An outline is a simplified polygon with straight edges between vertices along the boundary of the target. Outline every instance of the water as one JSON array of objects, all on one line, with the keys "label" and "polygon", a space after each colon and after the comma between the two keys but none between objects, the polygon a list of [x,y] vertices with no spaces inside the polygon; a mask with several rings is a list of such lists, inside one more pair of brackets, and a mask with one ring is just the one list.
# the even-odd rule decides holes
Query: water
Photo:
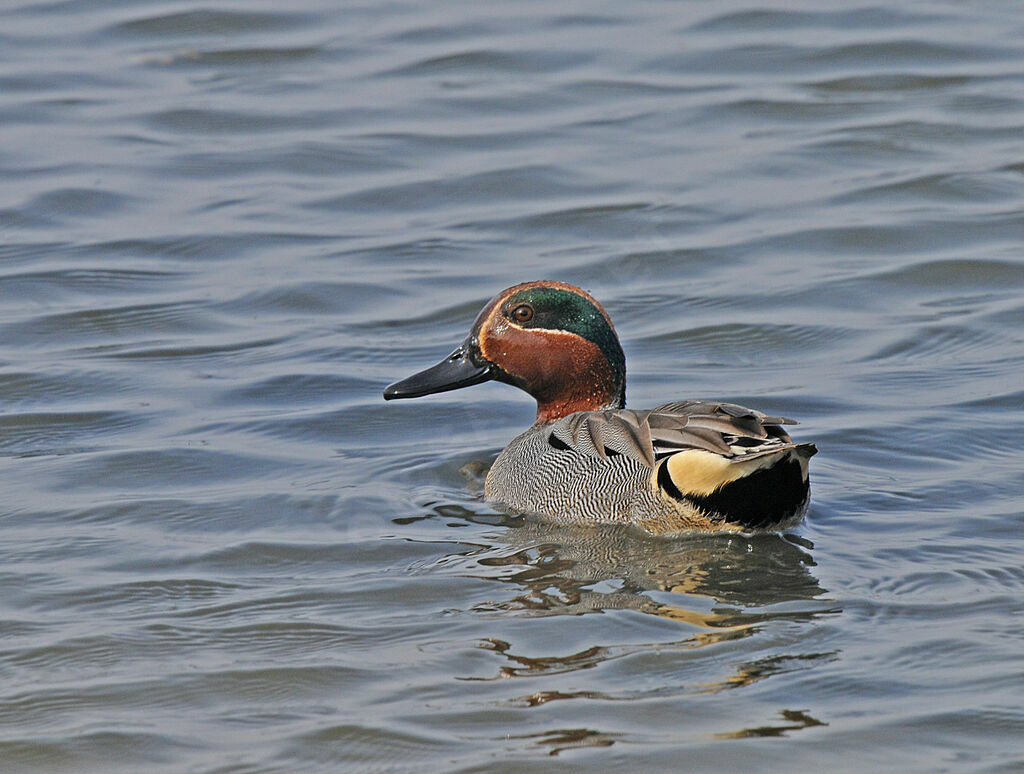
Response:
[{"label": "water", "polygon": [[[1024,767],[1024,571],[1021,560],[1024,476],[1024,6],[1015,3],[609,2],[376,3],[120,2],[6,3],[0,13],[0,666],[0,769],[5,772],[626,771],[1021,771]],[[478,500],[481,470],[533,417],[527,396],[498,384],[387,405],[380,389],[449,353],[488,297],[514,282],[548,276],[584,286],[607,305],[628,354],[630,406],[694,397],[725,398],[803,420],[796,437],[819,444],[812,466],[813,503],[804,524],[789,534],[656,540],[623,531],[562,529],[500,514]]]}]

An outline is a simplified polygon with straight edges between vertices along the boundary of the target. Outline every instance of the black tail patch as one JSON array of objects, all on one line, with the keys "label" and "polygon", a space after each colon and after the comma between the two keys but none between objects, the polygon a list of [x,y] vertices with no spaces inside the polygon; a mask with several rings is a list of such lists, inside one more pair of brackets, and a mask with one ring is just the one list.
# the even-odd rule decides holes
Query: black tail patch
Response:
[{"label": "black tail patch", "polygon": [[683,500],[684,496],[672,479],[668,469],[668,464],[666,460],[660,464],[658,468],[657,479],[659,487],[675,500]]},{"label": "black tail patch", "polygon": [[[727,521],[752,529],[767,528],[791,518],[808,498],[809,483],[804,479],[801,464],[795,459],[786,459],[770,467],[761,469],[720,487],[709,495],[700,496],[689,494],[683,496],[709,515],[718,514]],[[679,490],[673,486],[674,491],[665,490],[674,497]]]}]

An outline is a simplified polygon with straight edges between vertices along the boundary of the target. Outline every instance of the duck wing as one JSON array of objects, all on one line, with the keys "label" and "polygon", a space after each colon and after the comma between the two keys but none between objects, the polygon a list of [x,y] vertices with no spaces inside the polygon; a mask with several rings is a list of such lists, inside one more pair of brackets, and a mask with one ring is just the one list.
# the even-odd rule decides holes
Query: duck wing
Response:
[{"label": "duck wing", "polygon": [[813,454],[811,444],[794,444],[781,425],[797,424],[793,419],[772,416],[731,403],[692,400],[664,404],[650,410],[623,409],[577,412],[553,423],[548,432],[548,442],[553,447],[571,449],[581,453],[606,459],[615,455],[622,455],[642,463],[653,469],[660,458],[685,450],[707,451],[737,463],[798,446]]}]

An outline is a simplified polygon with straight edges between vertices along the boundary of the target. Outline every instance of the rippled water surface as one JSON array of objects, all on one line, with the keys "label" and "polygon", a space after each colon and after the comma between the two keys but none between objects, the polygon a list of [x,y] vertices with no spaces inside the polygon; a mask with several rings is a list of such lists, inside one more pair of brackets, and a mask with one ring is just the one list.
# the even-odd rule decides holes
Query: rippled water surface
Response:
[{"label": "rippled water surface", "polygon": [[[1024,4],[1004,2],[449,2],[67,2],[6,2],[0,12],[0,706],[0,767],[4,772],[845,771],[1024,771]],[[498,383],[394,405],[380,400],[382,386],[438,360],[463,338],[479,306],[504,286],[539,277],[577,283],[604,302],[624,342],[632,407],[691,397],[725,398],[803,420],[797,437],[820,445],[812,466],[813,502],[804,524],[787,534],[652,539],[626,531],[564,529],[499,513],[479,499],[482,470],[534,414],[528,397]]]}]

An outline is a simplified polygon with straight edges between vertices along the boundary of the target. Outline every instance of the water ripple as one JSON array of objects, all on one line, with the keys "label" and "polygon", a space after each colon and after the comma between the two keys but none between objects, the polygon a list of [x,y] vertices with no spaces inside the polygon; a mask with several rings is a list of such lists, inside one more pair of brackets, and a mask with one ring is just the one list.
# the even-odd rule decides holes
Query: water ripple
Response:
[{"label": "water ripple", "polygon": [[317,19],[310,13],[251,12],[204,9],[192,11],[182,11],[148,16],[118,23],[109,28],[111,32],[124,35],[162,38],[170,36],[220,35],[230,35],[241,33],[281,31],[310,24]]}]

